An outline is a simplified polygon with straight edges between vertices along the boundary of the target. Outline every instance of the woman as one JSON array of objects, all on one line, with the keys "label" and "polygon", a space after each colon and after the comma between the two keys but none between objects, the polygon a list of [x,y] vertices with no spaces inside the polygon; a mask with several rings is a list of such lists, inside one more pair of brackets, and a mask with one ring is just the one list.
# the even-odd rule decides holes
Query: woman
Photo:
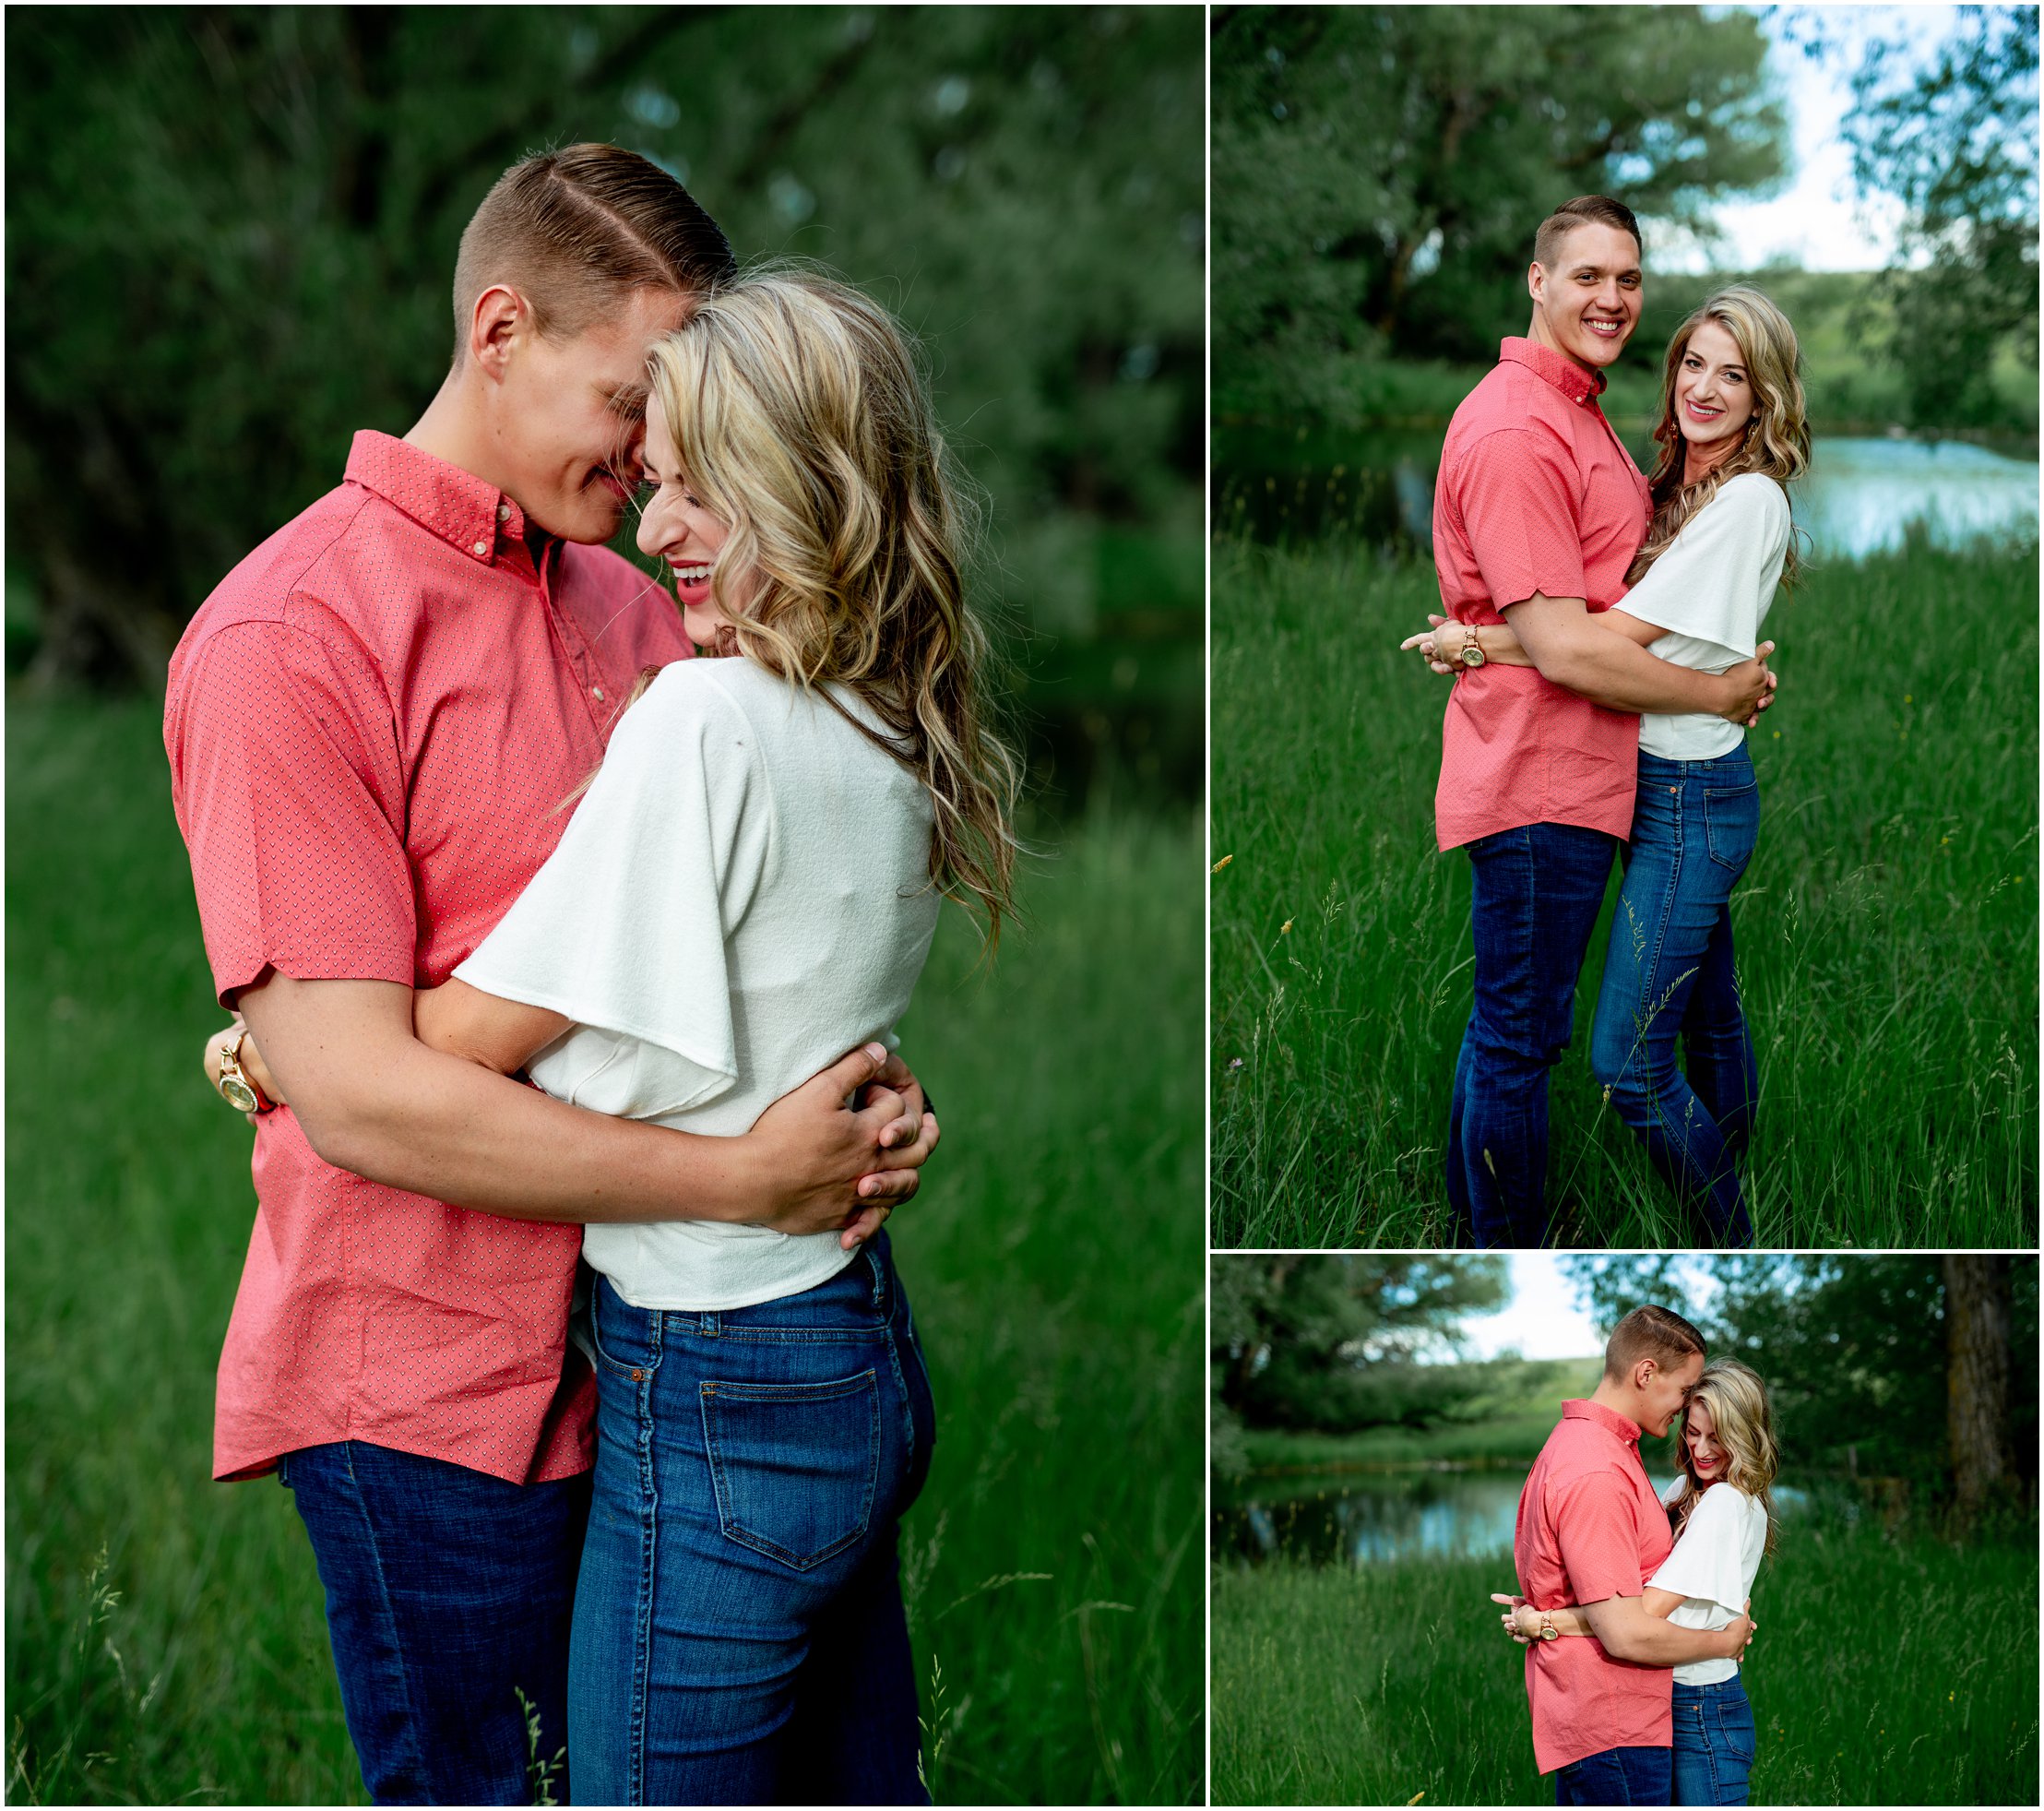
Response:
[{"label": "woman", "polygon": [[[707,299],[651,355],[640,548],[669,564],[692,641],[726,658],[671,665],[642,688],[552,858],[451,982],[414,996],[420,1038],[594,1109],[707,1134],[743,1134],[769,1102],[854,1043],[888,1035],[921,974],[943,893],[983,909],[992,942],[1010,904],[1016,763],[981,721],[982,636],[963,605],[961,504],[913,352],[892,317],[848,288],[810,277],[748,277]],[[575,1797],[600,1803],[922,1802],[915,1696],[895,1557],[897,1523],[927,1473],[934,1416],[909,1310],[874,1213],[846,1232],[798,1236],[723,1222],[588,1225],[582,1250],[597,1276],[589,1325],[600,1392],[593,1507],[575,1606],[568,1709]],[[267,1093],[259,1047],[248,1041],[241,1058]]]},{"label": "woman", "polygon": [[[1736,980],[1729,899],[1753,852],[1760,803],[1742,727],[1709,714],[1642,715],[1635,811],[1594,1023],[1591,1064],[1613,1107],[1645,1142],[1651,1162],[1681,1200],[1699,1210],[1719,1243],[1748,1245],[1754,1236],[1737,1173],[1750,1144],[1757,1100],[1756,1067]],[[1799,350],[1790,323],[1759,290],[1736,285],[1716,293],[1681,325],[1667,351],[1648,535],[1633,566],[1623,603],[1591,618],[1674,664],[1717,673],[1753,656],[1777,585],[1792,586],[1800,570],[1786,486],[1808,469],[1810,451]],[[1533,665],[1509,625],[1477,630],[1484,661]],[[1443,673],[1432,632],[1405,640]],[[1680,1032],[1687,1071],[1675,1061]]]},{"label": "woman", "polygon": [[[1776,1549],[1776,1520],[1770,1494],[1778,1461],[1767,1391],[1759,1376],[1736,1360],[1716,1359],[1707,1364],[1688,1402],[1678,1447],[1682,1473],[1661,1493],[1676,1533],[1676,1543],[1644,1591],[1645,1611],[1685,1627],[1712,1630],[1729,1627],[1747,1603],[1761,1558]],[[1755,1746],[1755,1722],[1741,1685],[1739,1662],[1728,1657],[1674,1667],[1672,1691],[1672,1802],[1679,1805],[1745,1805]],[[1515,1598],[1493,1598],[1512,1605],[1501,1620],[1516,1640],[1595,1638],[1586,1617],[1573,1605],[1543,1613]]]}]

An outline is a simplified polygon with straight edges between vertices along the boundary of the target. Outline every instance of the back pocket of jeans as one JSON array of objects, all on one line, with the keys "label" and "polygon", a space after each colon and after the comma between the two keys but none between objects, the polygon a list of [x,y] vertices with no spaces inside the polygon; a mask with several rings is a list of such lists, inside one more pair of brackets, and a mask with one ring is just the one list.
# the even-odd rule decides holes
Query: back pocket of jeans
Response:
[{"label": "back pocket of jeans", "polygon": [[1749,780],[1745,785],[1724,789],[1705,788],[1703,794],[1707,846],[1713,861],[1736,874],[1744,871],[1756,844],[1759,812],[1757,784]]},{"label": "back pocket of jeans", "polygon": [[800,1571],[809,1569],[859,1542],[870,1524],[877,1486],[881,1422],[876,1372],[870,1369],[852,1377],[815,1384],[765,1384],[707,1380],[700,1385],[705,1434],[720,1523],[726,1537]]}]

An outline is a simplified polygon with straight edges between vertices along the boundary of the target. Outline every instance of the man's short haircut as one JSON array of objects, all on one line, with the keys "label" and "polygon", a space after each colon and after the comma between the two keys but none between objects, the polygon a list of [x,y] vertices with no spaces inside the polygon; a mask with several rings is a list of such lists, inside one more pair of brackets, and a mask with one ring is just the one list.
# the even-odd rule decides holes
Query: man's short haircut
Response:
[{"label": "man's short haircut", "polygon": [[1648,1305],[1631,1310],[1617,1325],[1607,1343],[1603,1376],[1610,1381],[1622,1381],[1642,1360],[1654,1359],[1663,1370],[1673,1368],[1692,1355],[1706,1356],[1706,1343],[1696,1328],[1680,1316],[1659,1306]]},{"label": "man's short haircut", "polygon": [[1570,232],[1584,224],[1598,223],[1630,233],[1644,256],[1644,240],[1635,215],[1622,203],[1609,197],[1594,195],[1575,197],[1564,202],[1540,224],[1536,235],[1533,259],[1545,268],[1552,268],[1560,256],[1563,242]]},{"label": "man's short haircut", "polygon": [[612,145],[584,143],[528,158],[506,171],[490,190],[462,234],[453,288],[456,365],[464,357],[475,303],[483,291],[496,282],[514,286],[533,308],[537,331],[553,342],[576,337],[634,291],[651,288],[681,293],[707,293],[735,274],[737,265],[728,240],[716,222],[674,178],[645,158]]}]

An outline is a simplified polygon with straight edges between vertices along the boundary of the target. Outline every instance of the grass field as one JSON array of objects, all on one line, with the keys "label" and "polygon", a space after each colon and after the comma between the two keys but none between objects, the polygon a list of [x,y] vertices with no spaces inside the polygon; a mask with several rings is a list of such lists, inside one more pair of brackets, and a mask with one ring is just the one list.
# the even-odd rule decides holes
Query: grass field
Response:
[{"label": "grass field", "polygon": [[[1924,1538],[1891,1543],[1870,1522],[1802,1533],[1765,1566],[1753,1593],[1758,1632],[1743,1674],[1760,1733],[1751,1791],[1753,1804],[2034,1804],[2038,1710],[2036,1543],[1951,1548]],[[1315,1569],[1288,1562],[1217,1567],[1213,1579],[1214,1796],[1216,1804],[1530,1805],[1553,1802],[1532,1760],[1521,1651],[1505,1642],[1487,1594],[1511,1588],[1510,1559],[1408,1560],[1355,1569]]]},{"label": "grass field", "polygon": [[[1827,562],[1772,614],[1780,700],[1750,739],[1764,803],[1759,849],[1734,900],[1741,979],[1760,1063],[1761,1114],[1746,1186],[1762,1246],[2032,1245],[2037,1236],[2038,632],[2036,546],[1948,553],[1919,542],[1860,563]],[[1213,856],[1228,864],[1212,877],[1214,1238],[1218,1245],[1439,1246],[1455,1235],[1439,1169],[1453,1068],[1470,1000],[1468,859],[1435,852],[1432,821],[1445,685],[1396,646],[1437,602],[1430,567],[1379,566],[1365,553],[1276,551],[1217,542],[1213,584]],[[1585,1054],[1604,942],[1600,929],[1578,989],[1575,1047],[1553,1077],[1550,1204],[1563,1245],[1687,1246],[1700,1235],[1660,1188],[1630,1133],[1602,1103]]]},{"label": "grass field", "polygon": [[[253,1219],[245,1127],[199,1083],[192,1053],[215,1018],[152,706],[11,701],[7,714],[6,1608],[9,1802],[360,1803],[310,1553],[287,1494],[269,1482],[221,1487],[208,1479],[213,1369]],[[1196,1801],[1204,1787],[1201,1151],[1199,840],[1193,827],[1100,816],[1074,827],[1028,889],[1035,926],[984,976],[962,923],[948,925],[904,1037],[943,1111],[946,1143],[922,1195],[892,1228],[935,1375],[941,1440],[930,1485],[908,1522],[905,1573],[940,1802]]]}]

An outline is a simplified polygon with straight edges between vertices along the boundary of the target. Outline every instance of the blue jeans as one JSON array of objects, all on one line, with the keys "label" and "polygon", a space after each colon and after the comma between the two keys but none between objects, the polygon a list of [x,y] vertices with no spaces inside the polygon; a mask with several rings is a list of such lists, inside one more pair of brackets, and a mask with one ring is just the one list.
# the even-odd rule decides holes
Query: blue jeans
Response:
[{"label": "blue jeans", "polygon": [[[1729,897],[1752,856],[1757,835],[1760,804],[1750,757],[1742,746],[1711,761],[1672,761],[1641,753],[1634,826],[1592,1031],[1592,1066],[1614,1109],[1645,1142],[1650,1162],[1680,1200],[1698,1212],[1715,1242],[1748,1245],[1753,1238],[1737,1173],[1750,1144],[1757,1097],[1757,1071],[1736,983]],[[1679,1033],[1687,1072],[1675,1060]]]},{"label": "blue jeans", "polygon": [[882,1233],[833,1278],[800,1294],[741,1309],[703,1313],[635,1309],[600,1278],[591,1309],[600,1388],[595,1495],[574,1614],[568,1714],[577,1801],[611,1804],[924,1804],[915,1685],[897,1567],[897,1520],[922,1486],[935,1425],[923,1358]]},{"label": "blue jeans", "polygon": [[1541,1246],[1549,1241],[1545,1190],[1548,1159],[1548,1074],[1570,1042],[1575,985],[1599,912],[1617,838],[1565,824],[1534,824],[1484,837],[1470,843],[1476,998],[1456,1066],[1445,1159],[1447,1195],[1465,1230],[1478,1246]]},{"label": "blue jeans", "polygon": [[1557,1805],[1668,1805],[1670,1802],[1670,1748],[1656,1746],[1624,1746],[1604,1751],[1561,1768],[1555,1774]]},{"label": "blue jeans", "polygon": [[1705,1686],[1686,1686],[1677,1681],[1672,1687],[1673,1741],[1673,1803],[1683,1805],[1747,1805],[1749,1777],[1756,1745],[1754,1719],[1739,1674],[1729,1680]]},{"label": "blue jeans", "polygon": [[[567,1743],[567,1641],[589,1490],[588,1476],[521,1486],[448,1462],[350,1440],[291,1452],[278,1467],[309,1532],[326,1594],[328,1626],[347,1722],[370,1796],[378,1804],[524,1805],[536,1796],[523,1694],[539,1717],[538,1759],[551,1763]],[[559,1792],[566,1786],[564,1763],[549,1775]]]}]

